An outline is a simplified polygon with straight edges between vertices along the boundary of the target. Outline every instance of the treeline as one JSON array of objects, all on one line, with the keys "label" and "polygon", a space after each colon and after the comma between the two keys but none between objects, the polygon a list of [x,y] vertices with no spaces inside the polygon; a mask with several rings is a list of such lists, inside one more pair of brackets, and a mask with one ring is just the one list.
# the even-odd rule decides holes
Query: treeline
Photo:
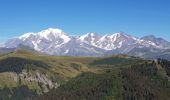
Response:
[{"label": "treeline", "polygon": [[[141,64],[136,64],[136,62],[132,63],[133,64],[129,67],[123,67],[117,68],[103,69],[102,73],[98,74],[97,74],[90,72],[84,72],[78,76],[72,79],[71,79],[66,83],[62,85],[58,88],[50,91],[50,92],[34,98],[30,98],[28,97],[33,97],[37,95],[34,91],[29,91],[28,87],[22,86],[10,89],[6,88],[0,90],[0,100],[16,100],[22,100],[24,97],[24,100],[30,99],[33,100],[170,100],[170,83],[166,77],[160,75],[160,71],[158,68],[158,64],[160,64],[165,70],[168,76],[170,75],[170,67],[169,69],[170,62],[166,60],[162,59],[158,59],[158,63],[155,61],[146,61]],[[45,63],[38,61],[21,58],[13,57],[9,57],[11,58],[4,59],[0,61],[0,72],[5,72],[10,71],[19,73],[24,69],[28,67],[28,65],[36,67],[46,68],[48,65]],[[81,66],[75,63],[72,63],[70,67],[72,67],[80,71],[81,67]],[[109,64],[121,62],[118,58],[117,61],[113,61],[112,62],[113,58]],[[108,63],[105,59],[104,62]],[[122,60],[121,61],[125,62],[127,61]],[[103,63],[102,61],[100,64]]]},{"label": "treeline", "polygon": [[116,56],[118,57],[113,57],[103,58],[95,60],[91,63],[89,64],[92,65],[96,65],[100,66],[103,65],[101,66],[105,65],[108,66],[109,65],[113,65],[122,64],[120,65],[132,64],[137,63],[143,61],[141,59],[132,57],[127,58],[125,57],[120,57]]},{"label": "treeline", "polygon": [[118,100],[122,100],[121,92],[122,90],[122,82],[120,77],[116,76],[115,75],[115,74],[111,72],[107,72],[106,74],[102,74],[100,75],[92,73],[84,73],[74,79],[70,81],[64,85],[55,90],[51,91],[51,92],[34,99],[35,100],[111,100],[115,99]]},{"label": "treeline", "polygon": [[160,64],[165,70],[168,76],[170,77],[170,61],[169,61],[165,59],[158,59],[158,64]]},{"label": "treeline", "polygon": [[39,61],[28,59],[16,57],[10,57],[0,60],[0,72],[14,72],[18,73],[22,72],[23,69],[29,68],[33,67],[32,68],[40,67],[41,68],[47,68],[48,66],[46,63]]},{"label": "treeline", "polygon": [[160,76],[158,72],[158,70],[155,62],[154,61],[151,63],[147,62],[143,64],[141,64],[135,65],[130,67],[132,68],[123,69],[122,72],[122,77],[124,81],[123,90],[123,96],[124,100],[169,100],[170,98],[169,90],[170,92],[170,85],[166,78]]},{"label": "treeline", "polygon": [[114,70],[116,69],[111,70],[107,70],[104,74],[84,73],[77,77],[69,81],[68,82],[57,89],[53,90],[48,93],[36,98],[33,99],[36,100],[170,100],[170,84],[167,78],[161,76],[157,67],[157,63],[154,61],[146,61],[145,63],[141,64],[132,65],[131,67],[127,68],[120,68],[120,70]]}]

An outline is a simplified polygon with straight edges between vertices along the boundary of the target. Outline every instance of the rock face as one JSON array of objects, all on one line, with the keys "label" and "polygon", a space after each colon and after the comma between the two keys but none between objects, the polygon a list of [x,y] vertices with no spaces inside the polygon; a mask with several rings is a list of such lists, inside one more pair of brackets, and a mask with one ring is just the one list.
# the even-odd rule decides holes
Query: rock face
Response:
[{"label": "rock face", "polygon": [[151,35],[147,36],[140,38],[146,41],[150,41],[154,43],[159,47],[161,48],[168,49],[170,48],[170,42],[167,41],[161,38],[156,38],[155,36]]},{"label": "rock face", "polygon": [[[37,51],[45,53],[52,55],[57,55],[62,56],[66,55],[73,56],[98,56],[114,54],[130,54],[134,55],[134,54],[138,54],[143,56],[142,51],[148,49],[147,51],[153,53],[153,48],[155,53],[155,50],[156,51],[162,51],[169,50],[170,48],[170,42],[167,41],[161,38],[157,38],[154,36],[146,36],[142,38],[135,37],[124,33],[123,32],[106,35],[102,36],[97,34],[98,33],[88,33],[84,35],[77,37],[69,36],[63,31],[59,29],[56,29],[50,28],[37,33],[27,33],[17,38],[15,38],[11,39],[4,44],[4,47],[9,48],[16,48],[20,45],[25,45],[36,50]],[[160,53],[158,52],[156,52],[156,53]],[[133,54],[134,51],[135,53]]]},{"label": "rock face", "polygon": [[34,82],[38,83],[38,84],[44,93],[49,91],[50,89],[57,88],[61,85],[59,84],[56,82],[57,83],[50,81],[52,80],[48,79],[46,75],[41,73],[37,72],[34,74],[29,73],[25,71],[21,71],[23,72],[19,74],[18,78],[21,78],[19,79],[24,80],[30,82]]}]

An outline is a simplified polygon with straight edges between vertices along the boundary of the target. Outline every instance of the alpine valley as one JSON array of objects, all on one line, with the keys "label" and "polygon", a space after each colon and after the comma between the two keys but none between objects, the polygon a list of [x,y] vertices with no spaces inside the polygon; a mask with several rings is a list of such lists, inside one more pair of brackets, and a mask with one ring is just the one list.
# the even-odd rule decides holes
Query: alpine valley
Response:
[{"label": "alpine valley", "polygon": [[138,38],[121,32],[109,35],[102,36],[95,33],[88,33],[82,36],[69,36],[61,30],[50,28],[37,33],[27,33],[21,36],[9,40],[5,43],[1,45],[0,54],[0,100],[170,100],[170,61],[166,60],[170,57],[170,43],[162,38],[157,38],[153,36],[146,36],[142,38]]},{"label": "alpine valley", "polygon": [[170,61],[163,59],[152,60],[148,60],[136,57],[124,55],[117,55],[106,57],[82,57],[60,56],[51,56],[34,51],[28,50],[24,50],[21,48],[19,48],[13,52],[0,54],[0,100],[169,100],[170,98]]},{"label": "alpine valley", "polygon": [[10,52],[17,49],[18,48],[30,49],[34,50],[38,52],[45,53],[50,55],[65,56],[105,56],[117,54],[127,54],[131,56],[135,56],[149,59],[162,58],[170,59],[170,42],[167,41],[161,38],[157,38],[153,35],[145,36],[141,38],[135,37],[122,32],[111,34],[105,35],[103,36],[93,32],[92,33],[88,33],[84,35],[80,36],[70,36],[66,34],[63,30],[59,29],[49,28],[49,29],[41,31],[42,32],[32,33],[34,32],[27,33],[23,35],[9,40],[1,46],[0,52]]}]

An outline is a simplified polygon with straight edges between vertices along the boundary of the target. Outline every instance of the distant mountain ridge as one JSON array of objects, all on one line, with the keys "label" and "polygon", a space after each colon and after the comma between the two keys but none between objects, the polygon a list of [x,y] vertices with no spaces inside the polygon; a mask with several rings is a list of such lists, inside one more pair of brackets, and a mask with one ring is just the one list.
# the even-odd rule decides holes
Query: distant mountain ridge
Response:
[{"label": "distant mountain ridge", "polygon": [[129,54],[131,55],[144,57],[147,53],[151,54],[152,53],[161,53],[170,49],[170,42],[167,41],[161,38],[157,38],[153,35],[147,36],[141,38],[135,37],[125,33],[121,32],[112,34],[104,35],[103,36],[96,33],[88,33],[84,35],[77,37],[67,35],[63,30],[59,29],[50,28],[40,32],[34,33],[33,32],[25,34],[16,38],[13,38],[7,41],[4,45],[5,48],[17,48],[20,44],[27,46],[36,50],[36,51],[43,52],[52,55],[66,56],[64,55],[73,56],[100,56],[116,54]]}]

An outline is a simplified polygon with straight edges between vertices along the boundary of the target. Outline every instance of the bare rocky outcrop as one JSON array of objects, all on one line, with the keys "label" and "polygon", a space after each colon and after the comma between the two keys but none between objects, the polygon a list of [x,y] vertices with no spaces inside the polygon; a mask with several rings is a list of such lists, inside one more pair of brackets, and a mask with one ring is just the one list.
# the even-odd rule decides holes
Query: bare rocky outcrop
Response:
[{"label": "bare rocky outcrop", "polygon": [[19,74],[19,78],[22,80],[25,80],[31,82],[37,82],[40,87],[43,91],[44,92],[48,92],[50,89],[57,88],[61,85],[60,84],[56,82],[52,82],[52,80],[51,80],[47,77],[48,76],[37,71],[35,74],[31,73],[29,73],[26,71],[21,71],[23,72]]}]

